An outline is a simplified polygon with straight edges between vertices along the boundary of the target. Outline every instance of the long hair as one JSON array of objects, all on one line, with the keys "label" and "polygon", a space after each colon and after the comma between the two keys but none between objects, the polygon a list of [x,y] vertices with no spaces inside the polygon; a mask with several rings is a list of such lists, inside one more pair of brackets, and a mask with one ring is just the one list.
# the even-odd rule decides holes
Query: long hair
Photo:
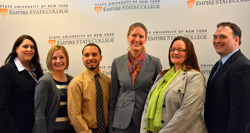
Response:
[{"label": "long hair", "polygon": [[7,57],[8,58],[6,58],[4,63],[7,64],[11,62],[14,62],[15,57],[17,57],[16,49],[18,48],[25,39],[27,39],[33,42],[35,51],[34,56],[31,61],[31,62],[36,68],[36,69],[35,73],[39,75],[37,75],[39,79],[43,74],[42,68],[41,67],[39,55],[36,42],[33,37],[32,37],[28,35],[23,35],[19,37],[18,37],[13,46],[11,52]]},{"label": "long hair", "polygon": [[[187,38],[183,36],[177,36],[172,42],[169,48],[170,49],[174,43],[174,42],[178,40],[182,40],[185,44],[187,54],[186,55],[186,60],[184,61],[184,65],[186,65],[186,69],[185,67],[184,71],[188,71],[192,69],[193,69],[200,72],[200,70],[196,54],[194,48],[193,44],[190,39]],[[170,57],[170,50],[168,50],[169,52],[168,56],[170,68],[171,67],[174,65],[171,60]],[[167,70],[163,70],[165,71],[161,72],[161,75],[164,75],[169,69]]]}]

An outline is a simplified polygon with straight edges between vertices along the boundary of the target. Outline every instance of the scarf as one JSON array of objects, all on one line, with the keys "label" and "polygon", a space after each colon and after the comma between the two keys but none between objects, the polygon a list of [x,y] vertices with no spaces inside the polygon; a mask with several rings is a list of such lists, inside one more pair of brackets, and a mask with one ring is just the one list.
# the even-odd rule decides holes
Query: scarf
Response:
[{"label": "scarf", "polygon": [[175,68],[173,65],[170,70],[165,74],[163,78],[153,91],[150,96],[149,102],[148,109],[146,116],[146,131],[150,131],[154,133],[158,133],[162,128],[161,118],[162,112],[162,107],[164,99],[164,95],[166,90],[169,85],[174,79],[183,69],[186,66],[184,66],[181,68],[176,72],[175,73]]},{"label": "scarf", "polygon": [[129,50],[128,52],[128,58],[127,62],[129,70],[129,71],[133,85],[135,84],[136,79],[138,75],[142,64],[145,59],[145,52],[143,51],[141,51],[140,55],[135,59],[133,58],[131,53],[130,52]]}]

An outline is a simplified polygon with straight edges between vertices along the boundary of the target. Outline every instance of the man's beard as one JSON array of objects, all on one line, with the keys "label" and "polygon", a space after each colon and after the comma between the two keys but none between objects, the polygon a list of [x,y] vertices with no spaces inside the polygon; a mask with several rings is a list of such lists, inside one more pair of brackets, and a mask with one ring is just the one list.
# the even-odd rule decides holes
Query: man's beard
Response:
[{"label": "man's beard", "polygon": [[90,68],[87,69],[94,70],[98,67],[92,67]]},{"label": "man's beard", "polygon": [[86,67],[89,69],[93,71],[94,70],[97,68],[99,68],[99,66],[100,62],[99,62],[96,67]]}]

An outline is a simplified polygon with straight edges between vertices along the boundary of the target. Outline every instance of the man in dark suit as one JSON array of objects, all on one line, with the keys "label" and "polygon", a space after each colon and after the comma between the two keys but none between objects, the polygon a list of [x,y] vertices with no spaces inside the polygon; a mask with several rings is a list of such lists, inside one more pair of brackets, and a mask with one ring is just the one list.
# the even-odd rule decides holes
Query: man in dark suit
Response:
[{"label": "man in dark suit", "polygon": [[205,122],[209,133],[250,133],[250,69],[250,61],[242,53],[239,48],[241,41],[241,30],[236,24],[228,22],[222,22],[217,25],[217,29],[213,37],[213,43],[215,50],[220,56],[220,60],[215,65],[212,70],[208,80],[207,87],[205,107]]}]

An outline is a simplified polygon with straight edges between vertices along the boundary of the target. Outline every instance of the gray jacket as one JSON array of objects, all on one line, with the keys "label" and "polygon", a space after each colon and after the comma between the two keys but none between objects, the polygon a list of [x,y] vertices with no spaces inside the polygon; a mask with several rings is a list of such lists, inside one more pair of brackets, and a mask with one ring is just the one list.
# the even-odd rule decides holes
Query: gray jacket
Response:
[{"label": "gray jacket", "polygon": [[136,127],[140,129],[141,117],[143,110],[145,101],[148,93],[155,79],[158,74],[162,69],[162,67],[159,58],[157,58],[147,54],[145,54],[145,59],[141,66],[140,71],[135,82],[135,85],[133,86],[129,72],[127,62],[127,54],[124,55],[114,59],[112,66],[111,77],[110,104],[109,113],[109,122],[110,132],[112,132],[114,128],[122,129],[126,129],[129,125],[132,118],[134,122]]},{"label": "gray jacket", "polygon": [[[205,79],[203,75],[199,72],[194,70],[191,70],[186,72],[181,71],[169,85],[166,90],[164,94],[164,99],[162,109],[162,128],[159,133],[205,133],[207,132],[205,124],[203,119],[202,112],[204,106],[206,89],[205,88]],[[142,116],[141,129],[141,133],[146,133],[146,117],[150,96],[156,86],[160,83],[164,76],[158,75],[157,79],[151,89],[148,95],[145,105],[144,111]]]},{"label": "gray jacket", "polygon": [[[55,82],[53,78],[50,73],[46,73],[45,75],[40,78],[36,85],[35,96],[35,111],[34,109],[35,115],[35,123],[33,128],[33,132],[38,133],[53,133],[53,129],[57,115],[60,105],[60,95]],[[72,76],[66,75],[69,81],[70,81],[74,78]]]}]

